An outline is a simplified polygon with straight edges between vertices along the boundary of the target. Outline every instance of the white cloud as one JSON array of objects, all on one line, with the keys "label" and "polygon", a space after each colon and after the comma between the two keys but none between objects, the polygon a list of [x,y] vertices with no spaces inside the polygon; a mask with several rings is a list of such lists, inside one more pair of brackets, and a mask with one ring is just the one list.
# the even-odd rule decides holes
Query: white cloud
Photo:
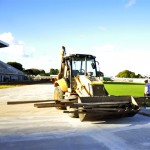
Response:
[{"label": "white cloud", "polygon": [[[141,73],[139,74],[145,75],[150,74],[150,72],[148,68],[149,62],[150,51],[143,46],[139,47],[139,45],[127,45],[123,46],[119,45],[115,45],[110,43],[108,44],[102,45],[94,47],[86,47],[82,48],[81,46],[74,48],[76,47],[71,47],[71,45],[67,46],[67,54],[80,53],[85,53],[95,55],[100,64],[100,68],[104,73],[106,75],[110,76],[114,76],[121,71],[125,70],[126,69],[135,72],[136,74]],[[15,61],[21,63],[25,69],[34,68],[40,69],[44,69],[47,73],[48,72],[50,68],[58,68],[59,70],[60,64],[59,51],[55,51],[55,53],[50,50],[48,52],[42,53],[42,51],[38,50],[33,47],[29,46],[24,42],[20,40],[16,40],[12,34],[10,33],[5,33],[0,35],[0,40],[1,40],[10,44],[9,48],[4,48],[0,49],[0,60],[6,62],[11,61]],[[56,50],[60,48],[56,47],[55,47]]]},{"label": "white cloud", "polygon": [[14,39],[14,38],[10,32],[6,33],[4,33],[0,35],[0,40],[4,40],[2,41],[10,43],[15,40]]},{"label": "white cloud", "polygon": [[101,46],[95,48],[92,52],[93,55],[95,55],[100,64],[100,70],[107,76],[113,76],[117,75],[120,71],[127,70],[125,69],[135,72],[136,74],[140,74],[145,75],[150,74],[150,72],[147,68],[149,61],[150,51],[145,52],[140,50],[133,50],[131,51],[127,48],[123,50],[119,47],[115,45],[109,44]]},{"label": "white cloud", "polygon": [[98,46],[94,48],[93,49],[92,54],[96,56],[97,61],[99,61],[100,65],[100,69],[103,73],[104,72],[105,75],[114,75],[115,73],[115,69],[111,69],[114,67],[110,67],[111,65],[114,66],[115,64],[115,57],[114,53],[115,53],[116,46],[111,44],[105,44],[107,45]]},{"label": "white cloud", "polygon": [[0,40],[1,40],[9,44],[9,47],[7,48],[3,48],[0,50],[0,54],[5,54],[7,56],[15,57],[22,56],[24,52],[24,43],[23,41],[19,41],[14,38],[12,34],[13,33],[7,32],[9,33],[4,33],[0,35]]},{"label": "white cloud", "polygon": [[136,0],[128,0],[128,1],[125,6],[127,8],[132,6],[136,4]]},{"label": "white cloud", "polygon": [[[60,61],[56,61],[56,58],[54,58],[50,59],[50,56],[46,54],[42,54],[42,51],[39,50],[39,51],[33,47],[29,46],[24,42],[15,38],[12,34],[12,33],[9,32],[7,33],[0,34],[0,40],[1,40],[9,44],[9,47],[5,48],[1,48],[0,51],[0,60],[6,63],[8,62],[15,61],[22,64],[23,66],[23,68],[27,69],[31,68],[44,69],[47,73],[50,69],[51,68],[59,68],[58,63]],[[58,55],[59,57],[59,54]]]},{"label": "white cloud", "polygon": [[60,60],[56,59],[56,57],[54,58],[50,58],[50,56],[48,55],[38,55],[40,56],[35,56],[31,58],[32,57],[24,59],[24,68],[28,69],[31,68],[43,69],[47,72],[51,71],[50,70],[50,68],[55,68],[59,69],[60,67]]}]

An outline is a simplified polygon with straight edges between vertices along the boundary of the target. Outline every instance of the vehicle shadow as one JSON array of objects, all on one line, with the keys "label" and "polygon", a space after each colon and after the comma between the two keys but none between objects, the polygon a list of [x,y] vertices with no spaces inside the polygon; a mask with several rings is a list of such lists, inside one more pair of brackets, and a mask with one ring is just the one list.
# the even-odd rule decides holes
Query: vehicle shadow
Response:
[{"label": "vehicle shadow", "polygon": [[135,125],[133,126],[138,125],[143,125],[149,123],[150,123],[150,117],[138,114],[134,115],[136,116],[130,117],[121,118],[107,119],[103,120],[94,122],[91,123],[94,124],[128,124],[129,125],[130,123],[130,126]]}]

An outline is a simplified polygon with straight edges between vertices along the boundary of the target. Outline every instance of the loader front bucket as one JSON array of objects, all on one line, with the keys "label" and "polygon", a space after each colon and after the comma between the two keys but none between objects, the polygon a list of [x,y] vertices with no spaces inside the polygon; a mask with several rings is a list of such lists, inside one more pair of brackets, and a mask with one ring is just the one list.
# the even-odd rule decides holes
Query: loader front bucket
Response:
[{"label": "loader front bucket", "polygon": [[139,110],[139,106],[138,105],[132,96],[102,96],[98,97],[79,97],[78,101],[79,102],[73,105],[78,109],[79,117],[81,121],[94,121],[108,119],[126,117],[131,117],[135,115]]}]

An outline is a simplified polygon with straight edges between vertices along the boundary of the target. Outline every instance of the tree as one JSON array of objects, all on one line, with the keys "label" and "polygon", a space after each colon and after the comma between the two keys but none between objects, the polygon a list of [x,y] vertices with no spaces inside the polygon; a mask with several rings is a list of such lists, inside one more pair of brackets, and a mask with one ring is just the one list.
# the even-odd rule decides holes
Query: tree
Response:
[{"label": "tree", "polygon": [[17,62],[7,62],[8,65],[10,65],[15,68],[21,71],[25,70],[23,69],[22,64],[21,64]]},{"label": "tree", "polygon": [[51,68],[50,71],[50,75],[56,75],[60,72],[58,71],[60,70]]},{"label": "tree", "polygon": [[138,74],[137,73],[136,78],[142,78],[144,77],[140,74]]},{"label": "tree", "polygon": [[35,68],[30,68],[32,69],[25,69],[27,70],[23,71],[29,75],[45,75],[45,71],[44,70],[40,70]]},{"label": "tree", "polygon": [[130,72],[129,76],[131,77],[129,78],[135,78],[136,76],[134,72]]},{"label": "tree", "polygon": [[44,76],[45,74],[46,76],[45,70],[41,70],[43,69],[39,70],[41,72],[39,74]]},{"label": "tree", "polygon": [[128,70],[124,70],[124,71],[118,73],[117,76],[117,77],[126,78],[142,78],[142,75],[138,74],[137,76],[134,72]]},{"label": "tree", "polygon": [[128,70],[124,70],[124,71],[118,73],[117,76],[117,77],[121,77],[124,78],[122,77],[129,78],[130,78],[130,73],[132,72]]}]

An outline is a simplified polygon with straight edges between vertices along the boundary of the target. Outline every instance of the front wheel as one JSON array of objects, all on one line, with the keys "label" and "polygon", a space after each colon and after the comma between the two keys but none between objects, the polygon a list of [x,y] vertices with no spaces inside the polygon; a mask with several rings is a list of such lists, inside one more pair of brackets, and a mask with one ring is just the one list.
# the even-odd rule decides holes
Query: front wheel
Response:
[{"label": "front wheel", "polygon": [[64,99],[64,93],[58,85],[56,88],[55,86],[54,95],[54,99],[56,104],[61,104],[61,107],[57,107],[57,109],[65,110],[67,108],[62,104],[61,103],[61,99]]},{"label": "front wheel", "polygon": [[[72,112],[74,113],[69,113],[69,116],[72,118],[78,118],[79,117],[78,112]],[[75,111],[77,109],[73,108],[70,108],[70,106],[67,106],[67,110],[70,111]]]}]

